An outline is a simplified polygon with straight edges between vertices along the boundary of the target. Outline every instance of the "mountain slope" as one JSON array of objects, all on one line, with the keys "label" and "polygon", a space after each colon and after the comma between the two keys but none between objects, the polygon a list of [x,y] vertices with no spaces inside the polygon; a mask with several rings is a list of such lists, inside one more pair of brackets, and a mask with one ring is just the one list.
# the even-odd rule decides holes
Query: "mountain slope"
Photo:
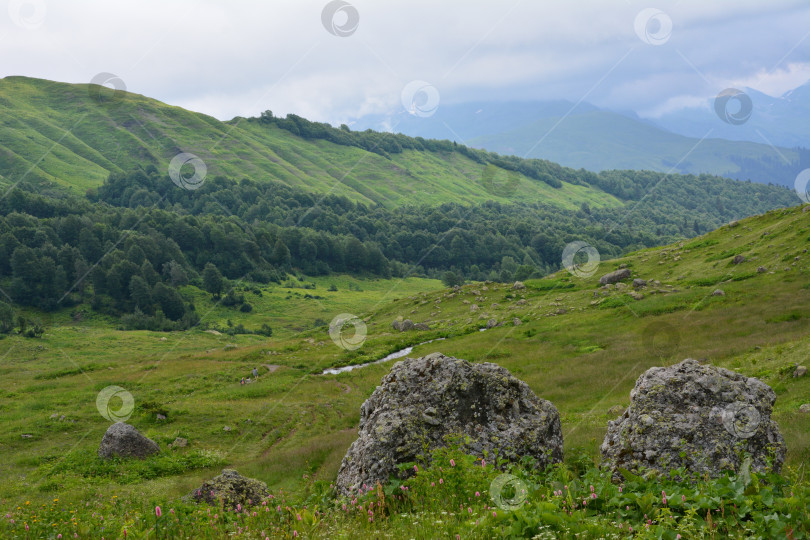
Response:
[{"label": "mountain slope", "polygon": [[[550,160],[569,167],[598,171],[612,169],[646,169],[664,172],[716,174],[744,180],[792,185],[796,171],[782,172],[786,160],[793,162],[799,159],[797,151],[786,148],[773,148],[759,136],[753,143],[724,139],[730,128],[712,113],[704,121],[680,135],[667,130],[668,124],[658,125],[632,116],[599,109],[587,103],[575,104],[565,101],[512,103],[478,102],[466,104],[441,106],[431,118],[419,118],[403,113],[390,118],[379,116],[360,119],[357,123],[358,128],[390,129],[413,136],[447,138],[499,153]],[[762,170],[746,167],[746,160],[769,164]]]},{"label": "mountain slope", "polygon": [[[740,125],[736,125],[719,122],[714,109],[714,99],[708,99],[700,108],[687,108],[671,112],[653,120],[656,124],[673,132],[692,137],[700,137],[708,128],[713,128],[716,136],[731,140],[742,141],[751,141],[763,144],[772,144],[789,148],[798,147],[810,147],[810,127],[807,121],[810,116],[810,80],[806,83],[778,97],[774,97],[750,88],[740,88],[751,100],[752,107],[750,118]],[[728,104],[730,112],[739,110],[740,104],[733,101]]]},{"label": "mountain slope", "polygon": [[[132,93],[103,93],[101,102],[91,98],[88,85],[74,85],[21,77],[10,77],[0,80],[0,175],[7,186],[21,181],[50,181],[84,190],[99,186],[110,173],[135,170],[151,164],[165,171],[170,160],[182,151],[197,155],[205,161],[209,175],[224,175],[236,178],[249,177],[258,181],[276,181],[318,193],[344,195],[355,201],[393,206],[405,203],[478,202],[509,199],[487,191],[481,181],[484,165],[456,152],[427,152],[407,150],[386,157],[362,149],[321,140],[305,140],[285,130],[238,118],[227,123]],[[564,183],[559,190],[520,174],[519,181],[523,200],[544,202],[572,209],[585,202],[594,207],[620,205],[616,198],[591,187]]]}]

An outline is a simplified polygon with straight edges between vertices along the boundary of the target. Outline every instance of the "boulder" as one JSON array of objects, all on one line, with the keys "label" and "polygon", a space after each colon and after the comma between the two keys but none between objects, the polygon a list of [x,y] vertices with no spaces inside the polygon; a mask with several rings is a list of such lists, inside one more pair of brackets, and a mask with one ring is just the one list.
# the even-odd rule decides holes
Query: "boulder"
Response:
[{"label": "boulder", "polygon": [[666,475],[672,469],[684,467],[689,475],[717,477],[725,470],[739,471],[743,463],[742,454],[751,455],[751,469],[758,472],[765,471],[771,458],[774,472],[778,472],[785,459],[786,447],[777,425],[771,418],[775,394],[769,386],[754,378],[748,378],[738,373],[688,359],[668,368],[652,367],[639,378],[630,394],[631,405],[619,418],[608,423],[608,430],[601,448],[603,468],[612,471],[615,480],[619,478],[619,468],[638,473],[643,469],[658,471]]},{"label": "boulder", "polygon": [[732,263],[736,265],[741,263],[746,262],[747,258],[742,255],[737,255],[732,259]]},{"label": "boulder", "polygon": [[517,281],[513,284],[512,289],[515,290],[522,290],[526,288],[525,284],[524,283],[520,281]]},{"label": "boulder", "polygon": [[[492,363],[474,363],[434,353],[425,357],[397,362],[362,407],[358,438],[351,446],[343,460],[335,484],[340,493],[348,495],[365,486],[372,489],[378,482],[385,483],[391,474],[399,474],[397,465],[414,461],[426,452],[447,445],[448,437],[459,436],[465,451],[478,456],[498,457],[514,460],[526,455],[536,458],[539,468],[562,461],[563,451],[561,424],[557,409],[548,401],[538,398],[525,383],[512,376],[507,370]],[[407,475],[414,471],[409,470],[400,474]]]},{"label": "boulder", "polygon": [[255,479],[241,476],[235,469],[224,469],[220,475],[203,483],[200,488],[196,489],[189,495],[184,497],[184,501],[201,502],[218,506],[222,505],[226,508],[236,510],[238,505],[247,506],[260,504],[270,493],[266,483]]},{"label": "boulder", "polygon": [[638,289],[646,286],[647,285],[647,281],[643,279],[637,278],[633,280],[632,284],[635,289]]},{"label": "boulder", "polygon": [[631,277],[631,271],[627,268],[621,268],[621,269],[611,272],[602,276],[599,281],[600,284],[603,285],[616,283]]},{"label": "boulder", "polygon": [[109,427],[103,437],[98,450],[99,457],[106,459],[114,457],[127,457],[143,458],[160,453],[159,446],[155,442],[141,434],[136,428],[129,424],[122,422],[118,422]]},{"label": "boulder", "polygon": [[413,329],[423,331],[430,330],[430,326],[425,323],[416,323],[413,325]]},{"label": "boulder", "polygon": [[758,274],[759,273],[763,273],[767,272],[767,268],[763,266],[759,266],[757,269]]},{"label": "boulder", "polygon": [[493,318],[488,320],[486,326],[487,330],[495,327],[501,326],[501,323],[497,321],[497,320]]},{"label": "boulder", "polygon": [[797,366],[793,374],[793,377],[796,378],[803,377],[807,372],[807,368],[804,366]]},{"label": "boulder", "polygon": [[409,319],[406,319],[401,322],[400,329],[400,331],[408,331],[413,329],[414,325],[413,321]]},{"label": "boulder", "polygon": [[516,317],[517,318],[513,318],[513,322],[512,320],[514,326],[520,326],[522,323],[521,319]]},{"label": "boulder", "polygon": [[173,443],[169,444],[174,448],[184,448],[188,446],[188,441],[186,438],[176,437],[176,438]]},{"label": "boulder", "polygon": [[799,407],[799,411],[802,413],[810,413],[810,403],[805,403],[807,404],[803,404]]},{"label": "boulder", "polygon": [[714,297],[721,296],[719,297],[725,296],[725,292],[721,289],[717,289],[712,292],[711,296],[716,296]]},{"label": "boulder", "polygon": [[402,331],[401,325],[402,325],[401,321],[397,320],[394,320],[392,323],[392,328],[397,331]]},{"label": "boulder", "polygon": [[470,311],[473,312],[475,312],[479,310],[480,309],[478,305],[476,304],[472,304],[470,307]]}]

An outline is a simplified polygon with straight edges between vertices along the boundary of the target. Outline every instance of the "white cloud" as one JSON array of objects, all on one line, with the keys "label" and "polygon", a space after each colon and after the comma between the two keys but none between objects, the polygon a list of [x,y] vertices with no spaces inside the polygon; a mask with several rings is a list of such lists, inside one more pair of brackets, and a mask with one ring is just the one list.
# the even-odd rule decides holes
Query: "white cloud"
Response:
[{"label": "white cloud", "polygon": [[225,119],[270,109],[279,114],[293,112],[316,120],[340,122],[362,114],[392,110],[398,106],[400,90],[411,80],[427,80],[440,89],[442,104],[475,100],[538,99],[586,99],[599,105],[646,111],[689,105],[691,96],[715,95],[721,81],[735,81],[767,92],[782,92],[810,78],[808,42],[799,43],[810,25],[810,11],[805,0],[741,0],[733,4],[688,0],[660,7],[673,18],[672,38],[659,48],[642,43],[633,32],[634,17],[647,3],[620,0],[558,1],[482,0],[438,2],[425,0],[352,0],[361,18],[357,31],[346,39],[330,35],[321,24],[321,11],[327,0],[238,1],[226,3],[213,0],[122,0],[111,2],[45,0],[48,15],[36,31],[19,28],[0,12],[0,75],[26,75],[70,82],[87,82],[101,70],[122,76],[129,90]]}]

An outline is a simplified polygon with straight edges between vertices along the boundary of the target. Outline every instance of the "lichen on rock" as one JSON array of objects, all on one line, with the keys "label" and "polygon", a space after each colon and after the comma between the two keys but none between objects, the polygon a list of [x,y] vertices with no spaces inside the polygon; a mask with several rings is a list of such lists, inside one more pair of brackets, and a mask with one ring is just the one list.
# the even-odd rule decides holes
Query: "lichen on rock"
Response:
[{"label": "lichen on rock", "polygon": [[747,456],[751,457],[751,470],[759,472],[770,469],[777,473],[785,459],[786,447],[777,425],[771,418],[775,394],[769,386],[756,379],[747,377],[729,370],[699,363],[691,358],[670,367],[653,367],[640,376],[630,394],[630,406],[619,418],[608,423],[608,430],[601,448],[603,468],[611,470],[616,478],[620,469],[636,472],[655,470],[666,474],[673,469],[684,468],[689,476],[720,476],[724,470],[739,471]]},{"label": "lichen on rock", "polygon": [[269,490],[265,482],[255,479],[241,476],[235,469],[223,469],[222,474],[204,482],[200,488],[196,489],[184,499],[188,501],[203,502],[231,509],[236,509],[238,505],[246,506],[250,504],[257,504],[270,495]]},{"label": "lichen on rock", "polygon": [[513,376],[504,368],[492,363],[475,363],[434,353],[421,358],[404,360],[395,364],[368,400],[362,405],[358,439],[352,444],[343,461],[335,485],[341,493],[348,495],[364,485],[371,486],[388,481],[389,476],[398,472],[397,465],[414,461],[437,448],[446,446],[454,438],[461,442],[465,450],[474,455],[518,459],[523,456],[533,456],[540,467],[561,461],[563,456],[562,432],[559,414],[553,404],[536,396],[526,384]]}]

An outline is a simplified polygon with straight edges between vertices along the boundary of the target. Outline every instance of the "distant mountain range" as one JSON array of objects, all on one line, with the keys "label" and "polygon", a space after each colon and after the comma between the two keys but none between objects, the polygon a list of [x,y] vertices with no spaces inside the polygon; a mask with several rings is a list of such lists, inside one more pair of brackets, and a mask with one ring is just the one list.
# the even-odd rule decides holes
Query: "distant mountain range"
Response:
[{"label": "distant mountain range", "polygon": [[[792,186],[797,173],[810,165],[810,152],[801,150],[810,146],[810,82],[779,98],[774,98],[748,88],[744,91],[751,99],[752,111],[746,122],[736,125],[724,122],[714,110],[714,100],[707,101],[705,107],[688,109],[665,115],[654,121],[639,118],[633,113],[604,110],[585,102],[577,104],[568,101],[494,102],[477,102],[440,106],[434,115],[426,118],[413,116],[403,110],[391,115],[366,116],[351,125],[353,129],[389,130],[413,136],[453,140],[478,148],[523,157],[547,159],[569,167],[598,171],[612,169],[645,169],[666,172],[715,174],[743,180]],[[730,100],[729,112],[736,112],[740,102]]]},{"label": "distant mountain range", "polygon": [[[714,100],[708,100],[703,107],[683,109],[663,116],[655,120],[656,124],[672,132],[693,137],[701,137],[711,128],[712,136],[737,141],[748,141],[790,148],[801,147],[810,148],[810,82],[784,94],[780,97],[773,97],[751,88],[739,89],[750,98],[752,107],[750,117],[743,123],[736,125],[719,121],[714,109]],[[729,111],[737,111],[741,104],[733,102],[729,104]]]}]

